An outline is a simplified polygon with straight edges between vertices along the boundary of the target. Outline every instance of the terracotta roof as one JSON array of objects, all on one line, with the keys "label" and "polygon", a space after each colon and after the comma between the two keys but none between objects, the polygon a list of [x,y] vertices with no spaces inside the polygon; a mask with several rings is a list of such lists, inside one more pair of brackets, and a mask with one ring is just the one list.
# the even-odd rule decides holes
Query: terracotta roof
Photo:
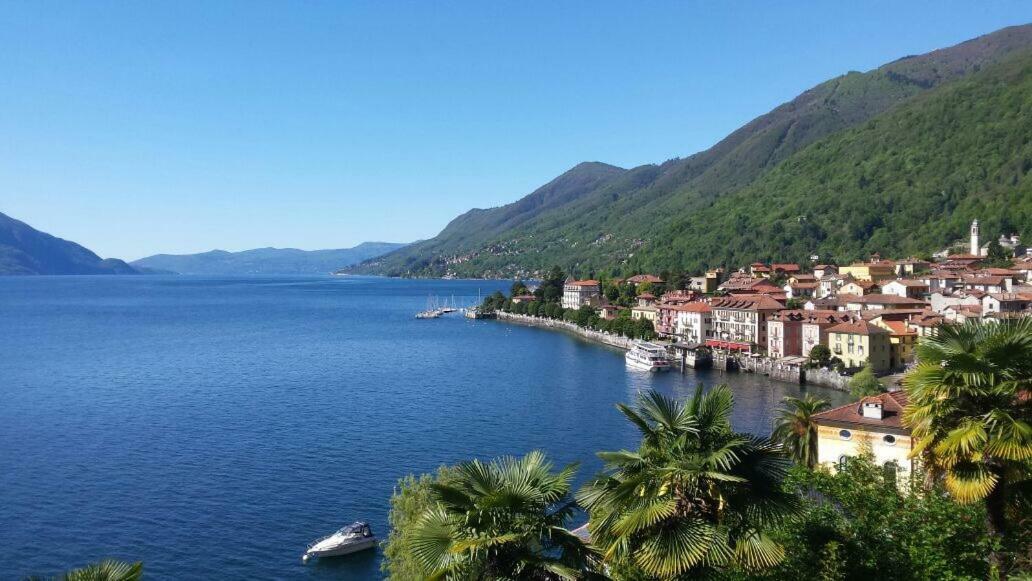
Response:
[{"label": "terracotta roof", "polygon": [[897,295],[885,294],[872,294],[860,296],[852,297],[846,300],[849,303],[872,304],[891,305],[924,305],[925,301],[918,299],[903,297]]},{"label": "terracotta roof", "polygon": [[640,274],[627,278],[626,282],[636,283],[635,284],[647,282],[652,283],[660,283],[664,282],[662,278],[649,274]]},{"label": "terracotta roof", "polygon": [[765,279],[745,277],[732,277],[719,286],[720,289],[730,291],[738,290],[747,291],[753,291],[759,288],[767,288],[773,291],[779,291],[782,289]]},{"label": "terracotta roof", "polygon": [[824,264],[819,264],[821,265],[817,265],[813,268],[816,270],[825,270],[829,268],[838,268],[834,265]]},{"label": "terracotta roof", "polygon": [[[902,415],[907,402],[907,396],[905,390],[865,397],[857,402],[855,402],[831,409],[814,415],[813,420],[819,425],[840,426],[847,427],[851,426],[879,428],[887,428],[891,431],[908,434],[909,430],[902,425]],[[864,417],[862,405],[867,402],[876,402],[882,405],[882,419]]]},{"label": "terracotta roof", "polygon": [[685,312],[689,312],[706,313],[711,312],[712,308],[710,305],[702,302],[691,302],[686,304],[676,305],[671,307],[673,310]]},{"label": "terracotta roof", "polygon": [[963,279],[963,284],[986,285],[1001,285],[1004,283],[1005,277],[999,276],[965,276]]},{"label": "terracotta roof", "polygon": [[570,281],[565,283],[566,286],[595,286],[599,285],[599,281],[591,279],[586,279],[588,280]]},{"label": "terracotta roof", "polygon": [[907,287],[913,287],[917,288],[930,286],[923,281],[919,280],[907,279],[896,279],[898,280],[889,281],[884,284],[887,285],[893,283],[897,283]]},{"label": "terracotta roof", "polygon": [[748,310],[779,310],[783,308],[782,304],[772,298],[765,295],[742,295],[740,296],[719,298],[713,301],[711,305],[714,308]]},{"label": "terracotta roof", "polygon": [[773,270],[781,270],[785,272],[796,272],[801,271],[800,265],[793,263],[773,263],[770,268]]},{"label": "terracotta roof", "polygon": [[1014,270],[1003,268],[983,268],[977,272],[988,275],[1011,277],[1017,274]]},{"label": "terracotta roof", "polygon": [[638,295],[637,294],[637,298],[642,299],[652,299],[656,298],[655,295],[654,295],[650,293],[646,292]]},{"label": "terracotta roof", "polygon": [[1032,294],[1022,293],[990,293],[987,295],[1001,302],[1021,302],[1032,301]]},{"label": "terracotta roof", "polygon": [[828,333],[856,334],[861,335],[888,334],[890,332],[883,328],[861,319],[848,322],[843,322],[828,329]]},{"label": "terracotta roof", "polygon": [[813,311],[808,311],[804,309],[783,309],[771,315],[768,319],[768,321],[792,321],[801,322],[810,317]]},{"label": "terracotta roof", "polygon": [[813,289],[817,287],[819,283],[813,282],[798,282],[788,285],[794,289],[798,288],[799,289]]},{"label": "terracotta roof", "polygon": [[905,321],[891,320],[883,321],[883,325],[889,329],[893,335],[916,335],[916,332],[910,330],[906,322]]}]

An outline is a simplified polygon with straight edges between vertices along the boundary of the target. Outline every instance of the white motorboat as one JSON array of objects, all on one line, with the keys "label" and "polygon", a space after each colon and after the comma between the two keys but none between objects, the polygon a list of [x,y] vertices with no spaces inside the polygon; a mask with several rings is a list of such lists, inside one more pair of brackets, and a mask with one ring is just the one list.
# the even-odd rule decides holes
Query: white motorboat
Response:
[{"label": "white motorboat", "polygon": [[366,522],[356,522],[342,528],[330,535],[317,540],[310,544],[302,558],[302,562],[306,562],[312,557],[330,557],[341,556],[376,547],[377,539]]},{"label": "white motorboat", "polygon": [[662,371],[670,369],[671,364],[665,348],[659,345],[643,341],[637,341],[625,356],[625,360],[628,367],[651,372]]}]

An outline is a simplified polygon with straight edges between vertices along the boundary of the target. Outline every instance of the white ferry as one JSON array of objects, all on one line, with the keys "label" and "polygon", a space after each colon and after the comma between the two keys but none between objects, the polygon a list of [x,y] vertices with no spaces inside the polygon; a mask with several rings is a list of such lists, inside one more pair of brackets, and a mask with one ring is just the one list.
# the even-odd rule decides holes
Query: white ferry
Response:
[{"label": "white ferry", "polygon": [[626,353],[625,360],[628,367],[651,372],[656,371],[664,371],[669,369],[671,365],[670,360],[664,347],[652,343],[641,341],[637,341],[631,350]]}]

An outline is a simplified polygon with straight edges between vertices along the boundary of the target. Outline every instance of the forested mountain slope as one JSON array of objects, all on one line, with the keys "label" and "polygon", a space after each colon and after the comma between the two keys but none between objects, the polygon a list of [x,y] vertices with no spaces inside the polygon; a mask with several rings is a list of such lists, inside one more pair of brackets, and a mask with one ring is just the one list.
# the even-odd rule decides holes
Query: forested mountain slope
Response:
[{"label": "forested mountain slope", "polygon": [[[756,248],[742,246],[742,252],[729,253],[736,237],[754,237],[752,231],[713,232],[716,240],[727,241],[715,255],[704,232],[719,228],[710,222],[715,211],[730,213],[740,205],[723,200],[757,195],[757,187],[769,173],[815,143],[890,113],[918,98],[1029,52],[1032,43],[1032,25],[1004,29],[946,49],[898,60],[866,73],[852,72],[819,85],[740,128],[708,150],[683,159],[625,170],[597,163],[580,165],[518,202],[491,210],[474,210],[455,219],[439,236],[363,264],[354,271],[395,275],[528,276],[555,264],[580,271],[602,268],[692,268],[745,258]],[[875,241],[839,237],[825,246],[844,256],[862,254]],[[803,252],[801,240],[794,246],[756,240],[768,256],[789,258]],[[756,228],[771,226],[761,217],[749,226]],[[936,243],[952,232],[923,240]]]}]

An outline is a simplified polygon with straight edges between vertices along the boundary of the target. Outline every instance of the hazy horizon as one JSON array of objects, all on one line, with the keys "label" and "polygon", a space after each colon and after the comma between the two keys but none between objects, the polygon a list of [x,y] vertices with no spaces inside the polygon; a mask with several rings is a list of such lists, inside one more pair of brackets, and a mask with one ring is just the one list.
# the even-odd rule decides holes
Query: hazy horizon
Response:
[{"label": "hazy horizon", "polygon": [[10,85],[0,98],[4,153],[0,174],[9,189],[0,210],[38,229],[81,244],[103,256],[132,260],[151,255],[274,247],[310,250],[349,248],[366,241],[410,242],[435,236],[455,215],[512,202],[582,161],[599,161],[627,168],[684,156],[706,149],[743,124],[821,82],[852,70],[865,71],[910,54],[919,54],[1032,20],[1032,3],[869,3],[863,6],[786,6],[755,2],[730,5],[679,4],[661,5],[574,4],[308,5],[302,10],[260,3],[11,4],[0,18],[6,30],[0,67]]}]

